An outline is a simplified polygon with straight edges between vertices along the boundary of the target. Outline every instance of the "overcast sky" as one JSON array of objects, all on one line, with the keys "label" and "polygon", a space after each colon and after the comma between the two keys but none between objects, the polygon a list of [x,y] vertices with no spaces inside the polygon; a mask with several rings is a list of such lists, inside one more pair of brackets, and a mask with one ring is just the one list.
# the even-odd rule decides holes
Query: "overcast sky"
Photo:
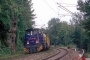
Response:
[{"label": "overcast sky", "polygon": [[[65,11],[58,7],[57,2],[60,3],[61,3],[61,5],[65,7],[71,11],[74,12],[78,11],[76,10],[77,0],[32,0],[33,6],[34,11],[35,9],[34,14],[36,14],[36,17],[38,18],[34,19],[37,26],[38,24],[40,28],[42,25],[43,27],[44,23],[46,28],[48,22],[50,19],[56,17],[54,18],[58,18],[62,21],[66,21],[69,22],[69,21],[71,17],[70,14],[71,16],[71,14]],[[59,17],[62,15],[60,14],[70,15],[69,16],[65,16]],[[71,5],[68,4],[73,4]],[[71,6],[73,7],[70,7]],[[58,15],[59,14],[61,15]]]}]

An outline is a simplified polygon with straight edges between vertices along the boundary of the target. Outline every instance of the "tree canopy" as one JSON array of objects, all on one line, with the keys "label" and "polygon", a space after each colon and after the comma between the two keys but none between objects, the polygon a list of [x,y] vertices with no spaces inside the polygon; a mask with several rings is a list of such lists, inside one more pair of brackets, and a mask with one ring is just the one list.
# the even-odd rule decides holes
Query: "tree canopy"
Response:
[{"label": "tree canopy", "polygon": [[17,42],[16,44],[18,44],[19,40],[21,41],[22,37],[23,38],[25,30],[32,27],[32,23],[33,25],[32,21],[34,18],[35,14],[33,14],[34,11],[32,7],[33,3],[32,5],[32,0],[1,0],[0,3],[0,36],[1,46],[8,46],[5,44],[9,44],[7,42],[8,38],[8,34],[10,33],[8,33],[11,26],[12,17],[12,13],[14,13],[14,16],[16,20],[17,26],[16,37],[17,35],[16,39],[16,43]]}]

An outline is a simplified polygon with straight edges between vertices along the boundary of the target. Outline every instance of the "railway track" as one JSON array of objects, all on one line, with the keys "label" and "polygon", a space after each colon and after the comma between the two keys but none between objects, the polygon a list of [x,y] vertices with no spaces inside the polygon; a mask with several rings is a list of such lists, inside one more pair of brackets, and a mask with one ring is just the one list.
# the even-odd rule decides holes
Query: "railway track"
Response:
[{"label": "railway track", "polygon": [[58,48],[60,49],[57,49],[57,53],[53,55],[43,59],[44,60],[59,60],[68,54],[68,53],[67,49],[62,48]]}]

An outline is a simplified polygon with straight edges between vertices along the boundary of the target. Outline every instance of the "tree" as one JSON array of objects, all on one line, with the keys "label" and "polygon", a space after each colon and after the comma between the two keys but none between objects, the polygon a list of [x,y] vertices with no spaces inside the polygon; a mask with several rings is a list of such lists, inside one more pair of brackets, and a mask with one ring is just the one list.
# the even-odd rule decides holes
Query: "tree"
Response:
[{"label": "tree", "polygon": [[60,24],[60,19],[56,18],[52,18],[48,23],[48,29],[49,33],[48,33],[50,37],[51,41],[51,44],[56,44],[56,40],[58,40],[58,36],[57,33],[58,35],[58,30],[60,26],[59,22]]},{"label": "tree", "polygon": [[[23,37],[25,33],[25,30],[32,27],[32,23],[33,25],[32,21],[34,18],[35,14],[33,14],[34,10],[32,8],[32,4],[33,6],[32,1],[32,0],[27,1],[29,0],[7,0],[9,1],[5,0],[1,0],[0,3],[0,27],[1,25],[0,30],[0,37],[1,45],[6,46],[8,46],[7,39],[9,33],[8,33],[11,26],[12,17],[12,13],[14,12],[14,16],[16,21],[17,29],[15,35],[16,33],[16,40],[15,41],[17,42],[14,42],[18,45],[17,48],[20,44],[21,47],[22,43],[21,44],[22,41],[21,40]],[[14,7],[13,11],[12,12],[12,7]]]},{"label": "tree", "polygon": [[90,1],[90,0],[85,0],[85,2],[81,0],[78,1],[79,8],[78,6],[78,11],[79,9],[81,13],[82,12],[84,15],[84,24],[83,22],[84,25],[85,30],[86,29],[89,34],[90,34],[90,3],[89,5]]},{"label": "tree", "polygon": [[10,24],[11,20],[9,19],[11,19],[10,15],[11,17],[10,13],[11,14],[10,4],[9,6],[10,2],[10,0],[6,1],[7,0],[1,0],[0,3],[0,37],[1,45],[2,47],[7,46],[8,46],[7,40],[9,28],[10,28]]},{"label": "tree", "polygon": [[87,51],[90,51],[89,45],[90,47],[90,40],[89,42],[90,36],[90,0],[84,0],[86,1],[80,0],[78,2],[78,8],[76,9],[80,10],[80,12],[84,15],[83,18],[84,16],[83,27],[85,28],[86,34],[85,36],[88,36],[87,38],[85,37],[84,40],[85,38],[85,42],[88,41],[86,44],[87,46],[86,45],[87,49],[86,47]]},{"label": "tree", "polygon": [[63,45],[67,46],[68,44],[72,44],[72,40],[71,37],[72,33],[73,29],[72,31],[73,27],[71,29],[71,25],[70,25],[66,22],[65,21],[61,22],[60,21],[58,18],[52,18],[48,23],[48,28],[47,29],[49,37],[50,37],[51,42],[52,46],[53,44],[58,45],[62,44]]}]

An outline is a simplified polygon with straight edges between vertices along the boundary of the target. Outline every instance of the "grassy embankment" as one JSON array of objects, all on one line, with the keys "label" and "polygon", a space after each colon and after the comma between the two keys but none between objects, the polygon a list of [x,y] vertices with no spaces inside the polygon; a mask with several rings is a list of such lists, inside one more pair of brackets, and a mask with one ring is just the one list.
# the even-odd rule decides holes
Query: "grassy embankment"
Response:
[{"label": "grassy embankment", "polygon": [[8,48],[3,48],[1,49],[0,50],[0,60],[8,60],[10,58],[16,57],[24,55],[24,54],[23,50],[19,51],[18,51],[15,53],[11,54],[11,50]]},{"label": "grassy embankment", "polygon": [[49,50],[40,52],[38,53],[29,54],[25,54],[23,51],[19,51],[13,54],[10,53],[10,50],[5,48],[5,49],[0,50],[0,60],[8,60],[16,58],[21,58],[27,56],[33,55],[34,54],[38,54],[36,55],[41,54],[43,54],[45,52],[46,54],[46,52],[50,54],[51,56],[52,51],[53,51],[51,47]]}]

